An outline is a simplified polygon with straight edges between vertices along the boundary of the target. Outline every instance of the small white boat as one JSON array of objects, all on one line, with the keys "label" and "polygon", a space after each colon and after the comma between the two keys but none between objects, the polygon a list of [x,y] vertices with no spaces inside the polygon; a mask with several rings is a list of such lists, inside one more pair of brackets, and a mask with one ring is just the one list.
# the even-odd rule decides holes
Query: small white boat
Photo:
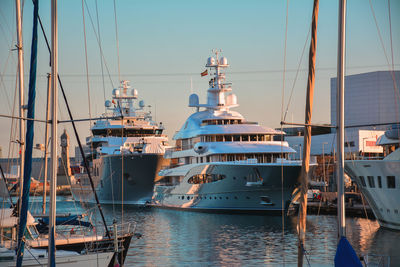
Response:
[{"label": "small white boat", "polygon": [[[75,267],[85,266],[88,267],[103,267],[109,266],[113,259],[114,251],[107,252],[84,254],[80,254],[75,252],[67,251],[57,251],[56,260],[56,266]],[[29,249],[26,247],[22,264],[25,266],[37,267],[47,266],[48,262],[47,250],[43,250]],[[15,267],[16,262],[16,258],[15,251],[1,247],[0,248],[0,266],[9,267]]]}]

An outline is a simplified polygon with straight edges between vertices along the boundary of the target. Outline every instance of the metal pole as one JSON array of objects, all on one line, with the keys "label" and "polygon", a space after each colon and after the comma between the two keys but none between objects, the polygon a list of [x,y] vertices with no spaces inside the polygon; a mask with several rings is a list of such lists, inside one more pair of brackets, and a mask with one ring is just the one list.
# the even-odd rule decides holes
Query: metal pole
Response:
[{"label": "metal pole", "polygon": [[56,197],[57,175],[57,115],[58,95],[57,80],[58,64],[57,60],[58,54],[58,46],[57,19],[57,0],[52,0],[51,5],[51,52],[51,77],[53,77],[51,80],[51,86],[52,90],[51,99],[52,99],[51,106],[52,117],[51,142],[51,165],[50,198],[49,238],[48,255],[48,266],[55,267],[55,228],[56,206]]},{"label": "metal pole", "polygon": [[[21,7],[20,0],[16,0],[16,13],[17,35],[17,39],[18,61],[19,83],[19,115],[22,119],[24,116],[24,74],[23,51],[22,28],[21,11]],[[20,162],[19,167],[20,165],[19,176],[19,198],[22,198],[23,185],[24,167],[24,158],[25,150],[24,145],[25,125],[25,121],[20,119],[19,124],[19,136],[20,152],[19,150],[20,156]],[[20,207],[17,208],[20,209]]]},{"label": "metal pole", "polygon": [[337,88],[337,160],[336,171],[337,183],[338,199],[337,203],[338,207],[338,230],[339,238],[346,235],[345,226],[345,209],[344,186],[344,78],[345,56],[345,28],[346,6],[346,0],[339,0],[339,12],[338,35],[338,43]]},{"label": "metal pole", "polygon": [[[43,194],[42,213],[45,214],[46,212],[46,196],[47,184],[48,164],[48,153],[49,127],[49,123],[47,123],[46,122],[45,131],[45,136],[44,165],[44,175],[43,190]],[[50,73],[48,73],[47,76],[48,83],[47,94],[46,118],[47,122],[49,121],[50,112],[49,111],[50,107],[51,87],[51,77],[52,77]]]}]

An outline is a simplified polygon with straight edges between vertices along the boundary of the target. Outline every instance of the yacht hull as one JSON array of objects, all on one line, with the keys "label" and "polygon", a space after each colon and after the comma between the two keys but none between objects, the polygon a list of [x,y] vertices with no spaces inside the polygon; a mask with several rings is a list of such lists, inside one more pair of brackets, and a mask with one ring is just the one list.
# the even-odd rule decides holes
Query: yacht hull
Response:
[{"label": "yacht hull", "polygon": [[[350,161],[345,163],[345,170],[352,180],[356,182],[359,188],[367,200],[376,218],[381,226],[387,228],[400,231],[400,161],[380,160],[358,160],[356,161]],[[394,188],[388,188],[388,177],[393,176],[395,180],[395,184]],[[360,175],[364,178],[364,185],[361,180]],[[380,176],[381,182],[377,181]]]},{"label": "yacht hull", "polygon": [[[143,205],[150,201],[153,193],[154,182],[161,167],[168,164],[169,160],[163,158],[162,154],[138,153],[133,154],[117,155],[107,155],[93,161],[93,176],[94,184],[100,203],[105,204],[122,204]],[[95,199],[86,173],[84,176],[76,176],[78,182],[71,185],[72,192],[75,198],[84,202],[95,203]]]},{"label": "yacht hull", "polygon": [[[204,212],[233,213],[258,213],[281,214],[282,210],[286,210],[291,200],[293,190],[296,186],[298,177],[301,169],[301,165],[259,164],[246,165],[234,164],[224,164],[213,163],[196,166],[189,171],[178,185],[156,185],[154,189],[154,193],[151,206],[163,208],[189,210]],[[190,183],[190,178],[199,174],[207,174],[223,176],[224,178],[214,182],[195,184]]]}]

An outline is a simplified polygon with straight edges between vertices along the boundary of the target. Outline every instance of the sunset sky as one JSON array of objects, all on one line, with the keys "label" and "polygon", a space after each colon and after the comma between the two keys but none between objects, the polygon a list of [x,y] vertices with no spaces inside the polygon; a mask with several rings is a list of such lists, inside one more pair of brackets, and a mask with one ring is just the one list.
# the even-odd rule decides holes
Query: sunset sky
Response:
[{"label": "sunset sky", "polygon": [[[287,121],[304,122],[304,114],[309,38],[313,0],[289,1],[285,84],[283,80],[286,12],[287,1],[280,0],[260,1],[251,0],[243,1],[176,1],[149,0],[145,1],[116,0],[120,70],[118,74],[117,44],[115,31],[114,4],[112,0],[98,1],[98,15],[95,0],[84,0],[88,57],[90,100],[93,118],[99,116],[104,110],[104,90],[107,99],[111,99],[111,90],[119,84],[119,78],[131,81],[131,85],[138,90],[140,98],[150,105],[155,120],[163,122],[170,139],[193,111],[187,104],[191,91],[199,94],[201,103],[205,102],[208,79],[199,75],[205,68],[205,63],[214,48],[222,49],[231,66],[227,72],[227,80],[233,83],[233,92],[237,95],[240,106],[236,109],[248,119],[270,127],[279,127],[283,87],[284,83],[284,110],[288,103],[290,93],[293,87],[293,95],[288,111]],[[347,32],[346,75],[379,70],[390,70],[393,58],[395,70],[400,68],[400,1],[366,0],[348,0],[347,11]],[[82,5],[82,1],[70,0],[58,2],[59,34],[59,72],[72,108],[74,118],[89,118],[88,91],[86,73]],[[319,13],[315,96],[313,123],[330,123],[330,78],[336,76],[338,1],[321,0]],[[0,0],[0,114],[12,114],[16,81],[17,52],[11,50],[16,46],[15,0]],[[36,114],[39,119],[45,119],[46,91],[46,73],[50,72],[49,57],[43,37],[39,32],[39,45]],[[23,27],[26,93],[28,89],[28,80],[33,7],[31,0],[26,0],[23,9]],[[11,119],[0,118],[0,145],[3,150],[3,158],[8,155],[11,126]],[[39,12],[50,40],[50,1],[41,0]],[[99,47],[95,33],[97,29],[97,14],[99,19],[101,44],[109,73],[104,65],[104,89],[101,69]],[[89,122],[79,122],[80,139],[84,143],[89,133]],[[35,144],[44,142],[44,128],[42,124],[36,123]],[[66,128],[70,135],[72,147],[76,145],[70,125],[59,125],[59,134]],[[60,119],[68,119],[64,103],[60,98]],[[390,31],[388,2],[390,6],[392,35]],[[377,26],[371,9],[370,1],[376,18]],[[11,156],[17,155],[15,146]],[[303,60],[299,62],[305,46]],[[297,68],[300,72],[295,82]],[[36,150],[34,156],[41,156]]]}]

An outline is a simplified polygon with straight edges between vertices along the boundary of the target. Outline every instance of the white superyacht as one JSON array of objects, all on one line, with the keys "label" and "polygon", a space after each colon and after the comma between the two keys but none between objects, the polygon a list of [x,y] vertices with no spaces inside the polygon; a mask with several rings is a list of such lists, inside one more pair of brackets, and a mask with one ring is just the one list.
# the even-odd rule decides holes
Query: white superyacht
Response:
[{"label": "white superyacht", "polygon": [[[145,106],[143,101],[139,101],[139,107],[134,107],[134,101],[139,97],[136,89],[130,89],[129,81],[122,81],[120,87],[113,90],[112,101],[108,100],[104,103],[108,110],[101,119],[97,120],[91,129],[92,135],[87,138],[87,145],[90,149],[90,153],[85,155],[90,163],[91,172],[96,190],[100,203],[105,204],[122,204],[143,205],[150,201],[153,193],[154,182],[161,167],[168,164],[169,160],[163,158],[165,149],[169,147],[167,136],[162,134],[164,128],[162,123],[158,124],[153,120],[150,112],[143,111]],[[86,202],[95,203],[94,195],[87,175],[81,166],[81,173],[75,175],[75,179],[71,185],[72,192],[77,199]]]},{"label": "white superyacht", "polygon": [[199,99],[196,94],[192,94],[189,99],[189,107],[194,107],[198,110],[190,116],[184,124],[180,131],[175,134],[176,147],[166,151],[165,158],[172,160],[169,167],[159,172],[160,177],[156,183],[152,200],[152,205],[156,207],[213,212],[229,212],[280,213],[290,204],[292,191],[295,187],[301,168],[301,162],[288,160],[288,156],[296,151],[289,147],[287,142],[273,141],[273,136],[283,133],[246,120],[242,115],[230,109],[238,106],[236,95],[231,93],[225,97],[225,93],[232,92],[231,84],[225,82],[225,70],[229,66],[225,57],[218,58],[218,52],[215,58],[209,57],[206,66],[208,70],[202,73],[202,76],[210,72],[209,88],[207,92],[207,104],[199,104]]},{"label": "white superyacht", "polygon": [[372,210],[380,225],[383,227],[395,230],[400,230],[400,133],[400,128],[398,124],[390,130],[386,131],[385,134],[378,138],[376,145],[383,146],[384,155],[384,159],[371,159],[348,161],[345,162],[345,169],[347,174],[355,181],[368,202]]}]

